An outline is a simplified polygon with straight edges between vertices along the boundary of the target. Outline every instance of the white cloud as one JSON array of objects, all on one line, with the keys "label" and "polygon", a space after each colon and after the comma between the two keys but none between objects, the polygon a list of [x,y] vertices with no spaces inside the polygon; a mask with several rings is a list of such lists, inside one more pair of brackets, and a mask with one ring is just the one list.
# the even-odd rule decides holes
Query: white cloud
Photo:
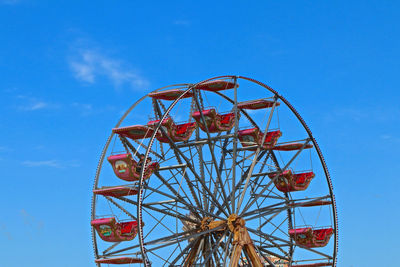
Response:
[{"label": "white cloud", "polygon": [[37,110],[42,109],[48,107],[48,104],[42,101],[40,101],[38,102],[32,103],[28,106],[26,106],[26,109],[29,110]]},{"label": "white cloud", "polygon": [[59,108],[59,105],[41,100],[34,97],[27,96],[23,95],[18,95],[17,98],[19,99],[23,99],[23,102],[25,103],[20,104],[17,108],[22,111],[34,111],[46,109],[50,109]]},{"label": "white cloud", "polygon": [[86,63],[72,61],[71,63],[70,61],[70,66],[74,72],[76,78],[85,82],[92,83],[94,83],[95,79],[94,70],[95,67],[90,64]]},{"label": "white cloud", "polygon": [[61,165],[57,160],[53,160],[37,161],[32,161],[28,160],[21,163],[24,164],[22,165],[29,167],[43,167],[41,166],[49,167],[53,167],[60,168],[61,166]]},{"label": "white cloud", "polygon": [[[68,110],[69,113],[72,109],[81,115],[85,116],[113,111],[116,109],[114,106],[109,105],[95,106],[89,103],[81,103],[77,102],[67,103],[61,104],[56,102],[52,102],[28,95],[20,94],[14,96],[17,100],[17,105],[14,106],[15,109],[26,112],[31,111],[31,112],[43,110],[54,110],[63,111]],[[1,145],[0,147],[0,152],[3,150]]]},{"label": "white cloud", "polygon": [[380,136],[380,140],[381,139],[386,142],[391,143],[396,143],[396,144],[400,143],[400,138],[397,137],[389,134],[381,134]]},{"label": "white cloud", "polygon": [[77,167],[80,165],[75,161],[70,161],[62,162],[58,160],[53,160],[55,159],[51,160],[35,161],[29,160],[23,161],[22,164],[23,165],[27,167],[45,167],[60,168],[73,167]]},{"label": "white cloud", "polygon": [[126,66],[126,65],[123,61],[111,58],[93,49],[76,49],[77,53],[69,61],[70,67],[74,74],[75,78],[85,83],[94,84],[99,77],[105,77],[113,83],[116,88],[124,84],[128,84],[135,89],[142,89],[148,86],[149,84],[148,80],[143,77],[135,70]]}]

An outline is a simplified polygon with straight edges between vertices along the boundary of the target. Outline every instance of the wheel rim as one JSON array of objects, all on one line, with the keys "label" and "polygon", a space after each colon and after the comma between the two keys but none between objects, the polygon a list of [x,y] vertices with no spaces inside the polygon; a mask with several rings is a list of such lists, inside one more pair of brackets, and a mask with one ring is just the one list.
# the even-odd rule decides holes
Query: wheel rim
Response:
[{"label": "wheel rim", "polygon": [[[235,232],[232,221],[235,214],[239,215],[234,225],[238,225],[241,217],[246,226],[235,230],[248,233],[251,241],[243,245],[237,263],[242,266],[248,263],[255,265],[252,253],[258,256],[265,263],[273,263],[275,257],[284,259],[286,263],[293,266],[306,263],[321,263],[336,264],[337,241],[337,220],[335,203],[330,176],[318,145],[304,121],[289,102],[268,86],[249,78],[237,76],[222,76],[209,79],[198,84],[185,86],[185,94],[194,91],[195,97],[195,109],[205,109],[200,96],[212,94],[229,103],[235,112],[242,113],[241,117],[230,132],[212,133],[197,128],[191,139],[187,143],[181,142],[164,143],[168,151],[164,151],[166,160],[160,160],[161,169],[148,179],[144,177],[145,168],[141,170],[137,201],[124,201],[131,211],[137,206],[138,230],[137,245],[130,246],[136,248],[140,246],[144,264],[153,266],[195,264],[212,266],[229,265],[235,252],[233,239]],[[307,198],[299,196],[298,192],[281,192],[267,176],[248,176],[249,170],[254,164],[252,174],[259,175],[264,170],[273,171],[291,169],[292,165],[280,166],[279,160],[286,164],[290,160],[278,158],[278,154],[270,150],[249,151],[241,149],[241,142],[236,138],[243,118],[251,126],[254,115],[250,116],[243,110],[235,109],[242,95],[235,93],[231,99],[222,92],[213,93],[195,89],[199,85],[218,79],[248,81],[266,88],[276,100],[283,104],[295,117],[306,133],[302,141],[313,144],[312,152],[319,160],[319,166],[324,174],[328,193],[324,195],[316,195]],[[299,244],[288,234],[288,230],[298,228],[301,217],[305,216],[305,222],[315,219],[299,203],[322,201],[328,200],[334,239],[329,245],[330,252],[326,252],[329,248],[308,248]],[[146,144],[145,161],[160,143],[156,136],[158,131],[163,132],[161,122],[174,112],[184,98],[184,94],[170,104],[163,113],[153,135]],[[113,136],[111,135],[103,152],[96,175],[94,188],[98,188],[98,181],[102,163],[109,145]],[[113,256],[128,253],[130,249],[114,250]],[[95,254],[98,259],[96,235],[93,230]],[[92,220],[96,212],[96,200],[92,205]],[[132,107],[119,122],[117,128],[132,109]],[[232,169],[233,161],[241,163]],[[273,117],[264,124],[273,124]],[[258,196],[268,192],[268,197]],[[265,125],[258,126],[264,131]],[[201,150],[198,142],[203,142]],[[200,121],[205,122],[204,114]],[[248,189],[243,193],[244,188]]]}]

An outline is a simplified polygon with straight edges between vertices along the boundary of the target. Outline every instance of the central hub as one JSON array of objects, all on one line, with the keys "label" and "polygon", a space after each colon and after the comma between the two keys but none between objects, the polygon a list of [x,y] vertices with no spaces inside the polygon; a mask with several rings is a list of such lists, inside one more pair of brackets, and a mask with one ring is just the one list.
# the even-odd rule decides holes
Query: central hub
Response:
[{"label": "central hub", "polygon": [[227,224],[230,231],[233,232],[239,228],[244,228],[245,224],[245,220],[237,215],[238,214],[232,214],[228,217],[227,222]]},{"label": "central hub", "polygon": [[[223,231],[226,227],[226,221],[215,221],[213,218],[209,217],[204,217],[201,222],[200,225],[200,229],[203,231],[214,229],[217,231]],[[215,229],[215,228],[219,228],[220,229]]]},{"label": "central hub", "polygon": [[206,230],[210,229],[210,223],[214,221],[211,217],[204,217],[201,222],[200,227],[200,229],[204,231],[205,230]]},{"label": "central hub", "polygon": [[212,230],[213,229],[218,232],[226,230],[227,228],[231,231],[229,232],[235,233],[241,230],[245,229],[245,220],[237,215],[238,214],[231,214],[227,219],[226,221],[220,220],[215,220],[211,217],[204,217],[201,221],[199,226],[198,224],[198,228],[202,231]]}]

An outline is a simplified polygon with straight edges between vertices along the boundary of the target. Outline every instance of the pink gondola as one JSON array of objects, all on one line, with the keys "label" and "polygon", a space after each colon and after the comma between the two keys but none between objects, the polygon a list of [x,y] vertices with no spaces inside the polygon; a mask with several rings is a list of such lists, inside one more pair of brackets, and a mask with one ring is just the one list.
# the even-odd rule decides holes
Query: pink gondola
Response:
[{"label": "pink gondola", "polygon": [[[213,109],[202,110],[200,114],[199,110],[195,112],[192,115],[193,119],[194,118],[201,129],[206,132],[207,127],[210,133],[214,133],[218,132],[227,131],[233,128],[235,121],[235,114],[233,113],[221,114],[217,113],[215,109],[211,108]],[[201,118],[201,114],[202,113],[206,122],[206,126],[202,118]]]},{"label": "pink gondola", "polygon": [[[254,100],[246,101],[238,103],[238,108],[243,109],[249,109],[254,110],[259,109],[268,108],[272,107],[275,102],[270,100],[262,99],[256,99],[258,100]],[[281,104],[278,102],[276,102],[276,106],[278,106]]]},{"label": "pink gondola", "polygon": [[[214,81],[210,81],[199,84],[195,87],[197,89],[209,91],[215,91],[213,92],[224,90],[231,89],[235,87],[235,83],[230,81],[222,80],[212,80]],[[238,83],[237,85],[236,83],[236,87],[239,87]]]},{"label": "pink gondola", "polygon": [[[171,89],[169,90],[161,91],[157,92],[153,92],[149,94],[149,96],[155,99],[168,100],[175,100],[183,94],[184,92],[183,90],[175,89]],[[182,97],[184,98],[188,98],[193,96],[193,92],[189,91]]]},{"label": "pink gondola", "polygon": [[331,266],[334,264],[332,263],[327,262],[325,263],[311,263],[307,264],[293,265],[290,266],[294,267],[318,267],[327,266]]},{"label": "pink gondola", "polygon": [[155,131],[151,128],[147,126],[139,125],[135,125],[133,126],[124,127],[118,128],[116,128],[112,129],[113,133],[119,134],[120,136],[127,137],[133,140],[147,138],[151,137],[154,132]]},{"label": "pink gondola", "polygon": [[138,191],[136,188],[120,186],[116,186],[118,187],[107,187],[93,190],[93,193],[97,195],[110,196],[115,197],[119,197],[132,195],[136,195]]},{"label": "pink gondola", "polygon": [[126,257],[116,257],[114,258],[110,258],[96,259],[95,262],[101,264],[127,264],[142,263],[144,262],[143,259],[138,258]]},{"label": "pink gondola", "polygon": [[321,200],[319,201],[305,202],[301,202],[288,204],[288,206],[295,207],[309,207],[318,206],[331,205],[332,203],[331,201]]},{"label": "pink gondola", "polygon": [[[238,135],[239,139],[243,147],[245,147],[257,145],[261,145],[262,139],[264,134],[257,128],[250,128],[252,129],[239,130]],[[275,130],[277,131],[272,131],[267,133],[264,143],[262,147],[264,149],[272,149],[276,144],[278,140],[281,136],[282,134],[280,130]],[[257,148],[252,148],[254,149],[250,149],[250,150],[254,150]]]},{"label": "pink gondola", "polygon": [[[180,124],[175,124],[172,119],[173,118],[168,117],[163,120],[161,126],[166,133],[171,139],[174,142],[187,141],[191,136],[193,132],[196,128],[197,126],[196,122],[192,122]],[[164,143],[169,143],[169,141],[168,137],[164,135],[161,130],[160,130],[156,136],[157,140]],[[153,127],[153,128],[157,126],[160,121],[161,120],[153,120],[148,122],[148,126]]]},{"label": "pink gondola", "polygon": [[[116,176],[123,180],[128,181],[136,181],[140,179],[141,169],[137,162],[135,161],[130,153],[114,155],[108,156],[108,160],[112,166]],[[159,167],[159,164],[156,162],[150,162],[148,161],[146,165],[144,174],[143,178],[146,179],[150,177]]]},{"label": "pink gondola", "polygon": [[322,247],[327,245],[333,233],[333,229],[331,228],[317,229],[313,229],[310,227],[305,227],[307,228],[290,229],[289,232],[290,237],[294,239],[296,243],[296,244],[307,247],[311,248],[314,247]]},{"label": "pink gondola", "polygon": [[[298,150],[302,148],[304,144],[302,143],[287,143],[289,144],[275,145],[277,146],[273,147],[273,150],[282,151],[289,151]],[[313,147],[313,145],[309,143],[304,146],[304,149],[308,149]]]},{"label": "pink gondola", "polygon": [[[277,189],[282,192],[286,192],[301,191],[307,189],[311,181],[315,176],[316,175],[312,172],[308,172],[293,174],[291,170],[286,170],[281,174],[280,174],[278,178],[274,180],[274,183]],[[278,172],[268,173],[268,177],[271,179],[275,178]]]},{"label": "pink gondola", "polygon": [[115,218],[111,217],[112,218],[104,218],[92,220],[91,224],[96,230],[101,239],[108,242],[113,242],[128,241],[134,239],[137,234],[137,221],[117,222]]}]

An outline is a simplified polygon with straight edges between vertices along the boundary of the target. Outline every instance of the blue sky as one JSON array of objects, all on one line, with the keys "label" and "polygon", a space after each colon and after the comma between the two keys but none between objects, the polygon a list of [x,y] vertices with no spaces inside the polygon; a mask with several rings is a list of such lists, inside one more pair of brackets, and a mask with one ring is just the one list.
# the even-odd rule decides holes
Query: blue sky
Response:
[{"label": "blue sky", "polygon": [[386,259],[380,266],[393,266],[397,261],[399,208],[398,185],[400,137],[399,48],[400,44],[399,1],[389,1],[221,1],[68,1],[0,0],[0,163],[2,183],[0,229],[0,266],[92,266],[93,258],[89,225],[91,189],[99,155],[108,135],[124,110],[145,93],[168,84],[199,81],[214,76],[229,74],[249,76],[266,83],[278,91],[294,105],[309,125],[320,145],[332,176],[339,214],[339,266],[376,266],[375,259]]}]

